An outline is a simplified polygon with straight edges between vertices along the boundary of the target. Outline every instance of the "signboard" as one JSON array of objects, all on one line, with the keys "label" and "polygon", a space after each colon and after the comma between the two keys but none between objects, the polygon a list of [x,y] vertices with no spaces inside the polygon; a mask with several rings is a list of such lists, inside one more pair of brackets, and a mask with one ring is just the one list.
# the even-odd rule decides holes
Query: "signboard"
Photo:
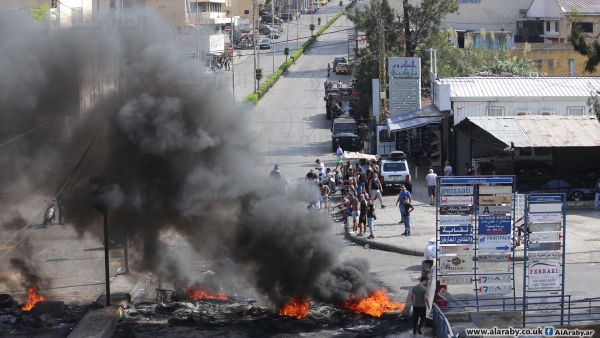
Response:
[{"label": "signboard", "polygon": [[562,227],[563,226],[559,223],[541,223],[537,224],[529,224],[528,227],[529,231],[534,232],[555,231],[561,231]]},{"label": "signboard", "polygon": [[482,204],[508,204],[512,203],[512,195],[507,195],[503,196],[480,196],[479,199],[479,203]]},{"label": "signboard", "polygon": [[479,212],[479,214],[486,215],[504,215],[509,214],[513,211],[510,205],[500,205],[498,206],[481,206],[478,208]]},{"label": "signboard", "polygon": [[511,235],[479,235],[478,248],[479,252],[508,252],[511,248]]},{"label": "signboard", "polygon": [[479,194],[481,195],[502,194],[512,194],[513,192],[513,187],[511,186],[489,186],[481,185],[483,186],[479,186]]},{"label": "signboard", "polygon": [[421,58],[397,57],[388,57],[389,93],[389,116],[392,117],[407,112],[415,111],[421,109],[421,92],[420,88],[421,74]]},{"label": "signboard", "polygon": [[472,204],[473,202],[473,197],[471,196],[441,196],[439,200],[440,205],[465,205]]},{"label": "signboard", "polygon": [[560,288],[560,274],[561,268],[559,262],[537,262],[530,265],[528,269],[528,280],[527,289],[532,290],[555,289]]},{"label": "signboard", "polygon": [[439,179],[441,184],[498,184],[503,184],[513,183],[512,177],[501,177],[487,178],[483,177],[479,178],[475,178],[467,177],[469,178],[461,177],[443,177]]},{"label": "signboard", "polygon": [[224,53],[225,39],[225,35],[223,34],[214,34],[207,36],[205,42],[205,52],[211,54],[220,54]]},{"label": "signboard", "polygon": [[488,275],[486,276],[479,276],[477,279],[478,283],[483,284],[495,284],[510,283],[512,280],[511,275]]},{"label": "signboard", "polygon": [[467,236],[441,236],[440,239],[440,244],[472,244],[473,242],[473,236],[469,235]]},{"label": "signboard", "polygon": [[467,234],[472,235],[473,233],[473,226],[463,225],[461,226],[440,226],[440,234],[443,235],[452,235],[456,234],[467,235]]},{"label": "signboard", "polygon": [[360,36],[360,34],[357,38],[357,43],[358,49],[365,49],[367,44],[366,41],[365,36]]},{"label": "signboard", "polygon": [[473,252],[473,246],[471,245],[441,245],[439,246],[440,254],[457,254],[461,255],[468,254],[472,254]]},{"label": "signboard", "polygon": [[529,205],[529,210],[531,213],[542,212],[552,212],[556,213],[562,211],[563,204],[561,203],[533,203]]},{"label": "signboard", "polygon": [[540,213],[538,214],[530,214],[529,217],[529,222],[532,223],[554,223],[561,222],[561,214],[559,213]]},{"label": "signboard", "polygon": [[433,104],[441,111],[451,110],[451,98],[450,100],[451,84],[443,84],[437,81],[432,81],[433,88],[432,95]]},{"label": "signboard", "polygon": [[561,309],[561,291],[554,291],[552,292],[539,292],[533,293],[534,297],[527,297],[527,308],[530,309],[540,310],[553,309]]},{"label": "signboard", "polygon": [[562,200],[561,196],[530,196],[529,198],[529,202],[561,202]]},{"label": "signboard", "polygon": [[484,273],[511,273],[512,271],[512,263],[510,262],[498,263],[480,263],[478,262],[477,266],[478,270],[477,274]]},{"label": "signboard", "polygon": [[440,269],[441,274],[453,273],[466,273],[473,272],[473,256],[441,256],[439,259]]},{"label": "signboard", "polygon": [[559,242],[544,242],[540,243],[530,243],[529,246],[528,250],[533,251],[543,251],[560,250],[561,248],[561,243]]},{"label": "signboard", "polygon": [[473,206],[442,206],[439,208],[440,214],[441,215],[461,215],[472,214],[473,212]]},{"label": "signboard", "polygon": [[456,298],[444,289],[440,289],[438,293],[438,296],[447,301],[453,306],[458,307],[465,307],[465,304],[461,302]]},{"label": "signboard", "polygon": [[478,221],[478,233],[486,235],[495,234],[511,234],[511,216],[479,216]]},{"label": "signboard", "polygon": [[414,78],[421,79],[421,58],[405,57],[388,57],[388,76],[391,78]]},{"label": "signboard", "polygon": [[440,195],[473,195],[474,191],[474,187],[472,186],[441,186],[439,187]]},{"label": "signboard", "polygon": [[441,277],[440,278],[440,284],[443,285],[467,285],[472,284],[473,280],[474,281],[472,276],[443,276]]},{"label": "signboard", "polygon": [[504,294],[509,292],[512,291],[512,285],[508,284],[502,284],[498,285],[483,285],[478,288],[478,292],[482,294]]},{"label": "signboard", "polygon": [[539,252],[528,252],[528,260],[531,261],[536,262],[555,261],[559,261],[562,255],[559,251],[547,251],[545,252],[541,251]]},{"label": "signboard", "polygon": [[439,223],[440,225],[457,224],[463,225],[472,223],[472,217],[469,215],[441,215],[440,218]]},{"label": "signboard", "polygon": [[479,263],[492,262],[509,262],[512,260],[512,256],[509,252],[509,254],[479,254],[477,257],[477,261],[479,265]]},{"label": "signboard", "polygon": [[529,234],[529,239],[534,242],[539,242],[537,241],[543,242],[559,241],[562,237],[560,233],[556,232],[551,232],[547,233],[543,232],[535,232],[537,233],[533,233]]}]

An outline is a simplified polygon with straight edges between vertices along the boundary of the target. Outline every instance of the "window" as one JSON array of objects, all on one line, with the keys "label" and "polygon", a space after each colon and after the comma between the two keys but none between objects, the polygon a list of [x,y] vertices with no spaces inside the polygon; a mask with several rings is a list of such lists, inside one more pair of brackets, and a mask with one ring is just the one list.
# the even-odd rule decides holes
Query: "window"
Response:
[{"label": "window", "polygon": [[590,22],[581,22],[572,24],[579,26],[582,32],[587,33],[593,33],[594,25],[594,23]]},{"label": "window", "polygon": [[395,133],[390,134],[387,130],[381,130],[379,133],[379,138],[380,142],[395,142]]},{"label": "window", "polygon": [[558,180],[552,180],[542,187],[544,189],[555,189],[559,188],[560,181]]},{"label": "window", "polygon": [[584,115],[584,107],[568,107],[567,111],[568,115]]},{"label": "window", "polygon": [[559,32],[559,22],[555,22],[555,31],[558,32]]},{"label": "window", "polygon": [[250,14],[250,11],[248,10],[244,10],[244,14],[246,15]]},{"label": "window", "polygon": [[389,172],[402,171],[406,171],[406,167],[405,163],[401,162],[397,162],[399,163],[384,163],[383,166],[382,171]]},{"label": "window", "polygon": [[487,110],[487,116],[503,116],[504,114],[504,108],[502,107],[488,107]]},{"label": "window", "polygon": [[551,24],[550,22],[546,22],[546,31],[550,31],[550,25],[551,27],[550,23]]}]

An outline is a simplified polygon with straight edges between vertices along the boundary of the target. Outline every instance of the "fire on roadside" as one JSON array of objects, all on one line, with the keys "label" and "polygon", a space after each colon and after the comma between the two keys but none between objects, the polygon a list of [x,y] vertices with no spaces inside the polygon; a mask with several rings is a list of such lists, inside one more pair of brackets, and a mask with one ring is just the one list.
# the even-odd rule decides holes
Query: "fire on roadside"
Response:
[{"label": "fire on roadside", "polygon": [[36,303],[47,300],[44,297],[38,294],[38,287],[39,286],[35,285],[28,289],[28,300],[27,302],[22,308],[23,311],[30,311]]},{"label": "fire on roadside", "polygon": [[201,287],[193,288],[189,286],[186,286],[186,289],[188,297],[191,300],[209,299],[222,300],[224,301],[228,299],[226,295],[220,292],[218,292],[215,294],[211,294],[205,290]]},{"label": "fire on roadside", "polygon": [[305,298],[296,296],[294,297],[280,309],[279,314],[281,316],[295,317],[299,319],[305,318],[308,314],[309,302]]},{"label": "fire on roadside", "polygon": [[360,295],[356,295],[352,297],[344,302],[344,307],[357,314],[364,313],[376,317],[381,317],[384,312],[393,312],[399,310],[404,310],[405,306],[404,304],[391,301],[384,290],[377,290],[365,298]]}]

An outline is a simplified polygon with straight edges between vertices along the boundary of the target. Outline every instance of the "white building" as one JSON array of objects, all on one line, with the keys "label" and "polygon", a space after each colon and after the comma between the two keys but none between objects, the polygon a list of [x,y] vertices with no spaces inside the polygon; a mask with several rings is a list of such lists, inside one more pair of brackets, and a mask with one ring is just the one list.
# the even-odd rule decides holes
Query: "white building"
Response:
[{"label": "white building", "polygon": [[453,78],[443,78],[436,81],[436,85],[449,87],[449,97],[439,97],[436,101],[441,100],[447,105],[448,99],[454,118],[453,125],[457,124],[467,117],[484,116],[556,115],[590,115],[589,108],[587,101],[591,94],[600,91],[600,77],[457,77]]}]

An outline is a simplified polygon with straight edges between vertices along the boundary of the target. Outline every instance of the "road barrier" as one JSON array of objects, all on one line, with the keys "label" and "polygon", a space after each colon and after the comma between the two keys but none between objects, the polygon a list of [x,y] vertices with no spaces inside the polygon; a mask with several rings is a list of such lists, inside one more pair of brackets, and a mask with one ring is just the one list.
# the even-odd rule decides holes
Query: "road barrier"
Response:
[{"label": "road barrier", "polygon": [[279,66],[275,73],[271,75],[261,84],[256,92],[248,95],[243,100],[247,102],[252,102],[255,106],[258,102],[287,70],[310,46],[316,39],[318,37],[324,33],[340,16],[345,14],[356,2],[356,0],[354,0],[347,5],[343,10],[335,15],[312,36],[304,43],[291,55],[289,59]]}]

